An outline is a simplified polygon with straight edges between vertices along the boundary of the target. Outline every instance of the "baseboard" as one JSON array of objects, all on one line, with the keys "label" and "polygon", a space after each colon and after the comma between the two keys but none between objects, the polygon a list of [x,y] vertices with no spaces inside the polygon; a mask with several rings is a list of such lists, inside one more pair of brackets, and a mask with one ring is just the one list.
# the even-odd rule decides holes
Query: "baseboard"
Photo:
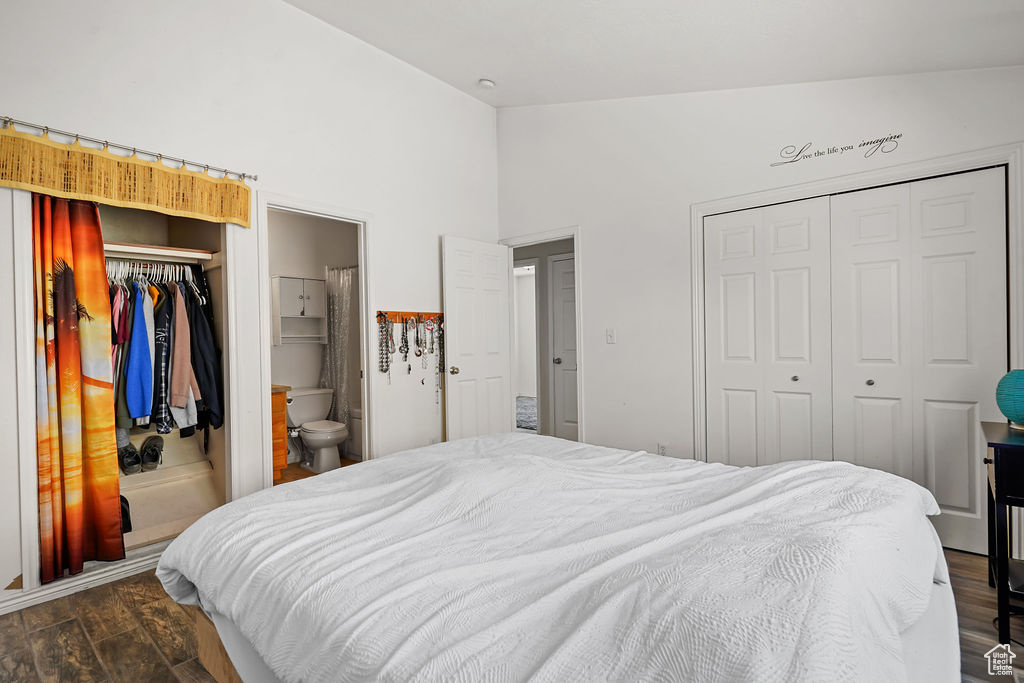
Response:
[{"label": "baseboard", "polygon": [[129,552],[124,560],[107,563],[87,563],[87,569],[82,573],[74,576],[62,578],[28,592],[19,592],[15,595],[8,596],[0,594],[0,615],[5,614],[63,597],[155,568],[163,551],[170,541],[155,544]]}]

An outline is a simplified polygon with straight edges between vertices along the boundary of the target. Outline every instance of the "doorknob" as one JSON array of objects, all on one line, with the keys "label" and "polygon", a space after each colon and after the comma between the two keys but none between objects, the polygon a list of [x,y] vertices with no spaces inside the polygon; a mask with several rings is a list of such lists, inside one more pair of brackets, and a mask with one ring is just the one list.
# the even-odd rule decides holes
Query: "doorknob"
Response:
[{"label": "doorknob", "polygon": [[460,370],[457,366],[451,366],[449,369],[450,374],[455,375],[459,374]]},{"label": "doorknob", "polygon": [[552,362],[557,365],[559,365],[562,363],[562,359],[559,357],[555,357]]},{"label": "doorknob", "polygon": [[866,381],[866,385],[869,386],[874,386],[875,384],[875,380],[871,379],[869,379]]},{"label": "doorknob", "polygon": [[791,381],[795,382],[799,381],[799,376],[795,375],[794,375],[791,377]]}]

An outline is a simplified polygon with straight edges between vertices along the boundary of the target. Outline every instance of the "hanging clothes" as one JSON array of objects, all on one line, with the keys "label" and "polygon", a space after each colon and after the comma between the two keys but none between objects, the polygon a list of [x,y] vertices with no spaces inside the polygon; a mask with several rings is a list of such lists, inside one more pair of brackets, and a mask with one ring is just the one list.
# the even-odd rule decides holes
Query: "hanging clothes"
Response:
[{"label": "hanging clothes", "polygon": [[119,320],[118,337],[120,343],[118,367],[116,372],[115,405],[115,416],[117,428],[127,430],[134,425],[128,408],[126,392],[127,383],[126,372],[130,355],[130,340],[134,322],[135,306],[135,298],[127,287],[125,287],[121,315]]},{"label": "hanging clothes", "polygon": [[173,324],[174,306],[163,284],[152,286],[157,292],[155,297],[154,324],[155,354],[154,383],[152,418],[158,434],[169,434],[172,430],[172,421],[169,405],[170,352],[172,347],[171,328]]},{"label": "hanging clothes", "polygon": [[98,209],[92,202],[72,201],[33,194],[33,245],[35,292],[38,490],[40,545],[40,578],[45,584],[67,573],[80,574],[86,560],[117,560],[125,557],[121,528],[121,512],[114,423],[109,294],[104,281],[104,256]]},{"label": "hanging clothes", "polygon": [[131,333],[128,362],[126,373],[126,399],[130,418],[148,417],[152,406],[152,390],[153,374],[147,329],[145,302],[148,298],[148,293],[144,294],[138,283],[133,283],[135,302],[135,312]]},{"label": "hanging clothes", "polygon": [[223,412],[221,407],[218,380],[220,376],[219,350],[214,341],[209,319],[199,296],[189,288],[188,292],[189,304],[188,308],[189,322],[192,334],[191,357],[195,376],[203,399],[198,406],[199,413],[197,425],[201,430],[207,426],[217,429],[223,425]]},{"label": "hanging clothes", "polygon": [[125,432],[118,438],[127,439],[127,429],[133,426],[147,428],[153,422],[159,434],[167,434],[177,425],[183,438],[193,435],[197,426],[205,432],[208,427],[218,428],[223,425],[222,383],[220,350],[214,340],[212,309],[208,283],[201,267],[165,266],[152,263],[118,262],[108,273],[111,291],[109,299],[114,304],[123,301],[116,315],[111,316],[111,364],[114,372],[117,427]]}]

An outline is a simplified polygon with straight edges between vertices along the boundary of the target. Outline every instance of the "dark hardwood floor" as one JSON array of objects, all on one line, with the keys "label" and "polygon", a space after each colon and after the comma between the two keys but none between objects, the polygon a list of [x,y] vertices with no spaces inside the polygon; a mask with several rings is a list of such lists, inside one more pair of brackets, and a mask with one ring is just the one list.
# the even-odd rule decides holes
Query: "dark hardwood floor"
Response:
[{"label": "dark hardwood floor", "polygon": [[[282,484],[310,477],[316,476],[316,474],[307,470],[302,468],[298,462],[288,464],[286,468],[281,471],[281,479],[274,481],[274,485]],[[359,461],[349,460],[342,457],[341,462],[341,467],[357,464]]]},{"label": "dark hardwood floor", "polygon": [[[167,596],[151,571],[0,617],[0,681],[122,681],[126,682],[159,681],[208,682],[213,680],[198,661],[193,608],[177,605]],[[958,611],[962,675],[966,681],[1010,680],[1006,677],[989,677],[983,654],[996,644],[996,631],[991,623],[996,611],[995,592],[987,583],[985,557],[949,550],[945,551]],[[1014,631],[1024,640],[1024,617],[1015,620]],[[1013,678],[1024,682],[1024,666]]]},{"label": "dark hardwood floor", "polygon": [[178,605],[167,596],[153,570],[69,596],[0,616],[0,681],[111,681],[136,683],[146,681],[210,682],[214,680],[198,661],[193,608]]},{"label": "dark hardwood floor", "polygon": [[[995,680],[1010,681],[1009,676],[988,676],[984,654],[997,644],[997,633],[992,621],[996,614],[996,591],[987,584],[987,557],[948,549],[945,552],[958,614],[961,657],[961,670],[964,680]],[[1013,618],[1012,628],[1015,637],[1024,642],[1024,618]],[[1022,666],[1014,666],[1016,681],[1024,680],[1024,656],[1018,658]],[[1024,647],[1012,646],[1020,654],[1024,655]]]}]

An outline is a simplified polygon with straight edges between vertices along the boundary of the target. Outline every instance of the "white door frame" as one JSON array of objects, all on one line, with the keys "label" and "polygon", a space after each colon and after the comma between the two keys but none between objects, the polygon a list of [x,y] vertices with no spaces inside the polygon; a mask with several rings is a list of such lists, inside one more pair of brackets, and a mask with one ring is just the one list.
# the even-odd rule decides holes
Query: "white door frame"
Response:
[{"label": "white door frame", "polygon": [[[535,379],[535,387],[539,379],[541,358],[539,352],[539,346],[536,332],[539,328],[536,319],[536,313],[538,301],[538,288],[536,284],[536,276],[540,261],[539,258],[535,257],[517,260],[513,259],[513,271],[517,268],[525,266],[534,266],[535,283],[534,287],[535,325],[534,345],[535,365],[534,369]],[[513,307],[512,351],[513,359],[518,359],[518,335],[515,323],[516,315],[514,306],[517,306],[515,291],[513,288],[511,299]],[[515,410],[516,387],[514,380],[512,389],[513,397],[513,409]],[[513,362],[513,370],[518,373],[518,363]],[[515,287],[515,281],[513,276],[513,287]],[[537,398],[539,408],[540,397]]]},{"label": "white door frame", "polygon": [[[353,223],[358,226],[359,283],[360,313],[360,348],[363,377],[361,381],[363,460],[373,459],[375,408],[372,403],[372,380],[374,373],[367,371],[371,367],[369,351],[372,346],[370,338],[373,326],[366,324],[373,312],[374,294],[368,274],[371,252],[368,228],[373,216],[366,212],[258,190],[256,223],[259,257],[259,269],[261,360],[263,376],[269,379],[271,375],[272,322],[270,300],[271,277],[269,270],[269,210],[275,210]],[[262,477],[265,488],[273,485],[273,464],[271,410],[271,398],[269,384],[261,395],[263,422],[263,440]]]},{"label": "white door frame", "polygon": [[[576,321],[577,362],[578,441],[585,442],[584,378],[584,351],[582,341],[583,320],[582,315],[583,308],[582,301],[582,229],[578,224],[499,240],[499,243],[514,249],[520,247],[572,238],[574,246],[573,252],[575,272]],[[509,279],[515,275],[510,270]],[[510,305],[510,329],[512,312]],[[540,358],[538,353],[538,376]],[[512,404],[514,409],[515,401],[513,396]]]},{"label": "white door frame", "polygon": [[704,316],[704,217],[711,215],[820,196],[924,179],[928,177],[1003,165],[1007,166],[1007,250],[1009,265],[1009,343],[1011,367],[1021,367],[1024,362],[1024,311],[1020,310],[1024,300],[1024,158],[1024,142],[1022,142],[812,182],[700,203],[692,204],[690,225],[691,239],[693,364],[694,458],[707,461],[707,444],[705,398],[706,393]]},{"label": "white door frame", "polygon": [[[575,255],[571,253],[565,253],[546,256],[547,280],[546,287],[547,299],[546,303],[548,342],[547,347],[549,351],[549,355],[553,355],[554,349],[554,288],[553,265],[555,261],[573,259],[575,269]],[[555,398],[556,384],[555,372],[553,368],[548,374],[548,388],[549,405],[546,409],[553,436],[555,431],[555,410],[556,402]],[[577,384],[580,377],[578,356],[579,338],[579,333],[577,329]],[[577,303],[577,323],[578,321],[578,301]],[[548,358],[543,362],[551,362]],[[541,362],[540,357],[537,362]]]}]

